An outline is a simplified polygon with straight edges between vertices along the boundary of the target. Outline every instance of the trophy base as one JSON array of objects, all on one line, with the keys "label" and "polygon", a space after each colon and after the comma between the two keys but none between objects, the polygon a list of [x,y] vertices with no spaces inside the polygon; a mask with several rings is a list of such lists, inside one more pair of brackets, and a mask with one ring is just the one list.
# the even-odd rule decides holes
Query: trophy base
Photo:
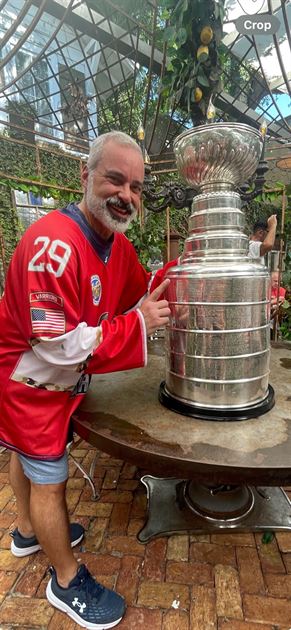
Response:
[{"label": "trophy base", "polygon": [[177,398],[170,394],[166,388],[165,381],[162,381],[159,389],[159,401],[167,408],[177,413],[199,419],[213,421],[242,421],[257,417],[264,414],[274,406],[275,402],[274,390],[270,384],[268,387],[268,392],[266,397],[261,401],[251,406],[236,408],[222,409],[220,408],[202,407],[193,403],[187,402]]}]

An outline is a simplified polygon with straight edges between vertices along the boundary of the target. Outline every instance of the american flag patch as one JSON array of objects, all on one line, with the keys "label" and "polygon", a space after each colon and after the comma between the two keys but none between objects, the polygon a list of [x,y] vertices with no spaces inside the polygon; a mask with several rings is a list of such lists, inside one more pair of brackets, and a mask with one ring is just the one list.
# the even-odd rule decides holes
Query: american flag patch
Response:
[{"label": "american flag patch", "polygon": [[32,330],[33,333],[65,333],[65,315],[63,311],[56,310],[50,309],[39,309],[31,308],[30,310],[31,314]]}]

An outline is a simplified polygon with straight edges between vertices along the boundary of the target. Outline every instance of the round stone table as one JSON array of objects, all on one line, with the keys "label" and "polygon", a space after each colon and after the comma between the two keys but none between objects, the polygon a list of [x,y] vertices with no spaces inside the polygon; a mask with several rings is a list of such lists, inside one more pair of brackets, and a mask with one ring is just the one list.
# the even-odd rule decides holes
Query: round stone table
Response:
[{"label": "round stone table", "polygon": [[211,421],[192,418],[174,412],[161,405],[158,399],[159,385],[165,377],[165,362],[161,341],[152,341],[149,345],[149,360],[146,368],[116,373],[94,376],[88,393],[82,406],[75,414],[73,420],[74,431],[89,443],[106,452],[144,468],[159,476],[146,475],[141,479],[147,489],[148,503],[148,515],[146,524],[139,534],[139,539],[144,542],[155,536],[183,531],[201,532],[224,531],[231,528],[241,531],[291,530],[291,505],[280,485],[291,485],[291,357],[290,346],[278,343],[272,347],[270,382],[275,391],[275,406],[263,416],[242,421]]}]

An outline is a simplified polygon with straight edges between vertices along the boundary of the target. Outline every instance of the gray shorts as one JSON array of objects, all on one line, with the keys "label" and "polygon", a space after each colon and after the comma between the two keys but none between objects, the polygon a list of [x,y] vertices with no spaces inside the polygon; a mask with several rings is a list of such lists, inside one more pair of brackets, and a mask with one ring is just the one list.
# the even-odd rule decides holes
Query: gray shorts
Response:
[{"label": "gray shorts", "polygon": [[63,456],[53,461],[35,459],[22,455],[18,454],[25,476],[31,480],[34,484],[57,484],[66,481],[68,477],[68,456],[66,451]]}]

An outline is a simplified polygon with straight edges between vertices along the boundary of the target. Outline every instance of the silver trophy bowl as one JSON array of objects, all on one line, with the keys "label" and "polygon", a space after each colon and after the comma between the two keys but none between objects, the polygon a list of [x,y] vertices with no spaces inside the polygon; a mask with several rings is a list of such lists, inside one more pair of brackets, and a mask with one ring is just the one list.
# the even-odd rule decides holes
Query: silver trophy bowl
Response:
[{"label": "silver trophy bowl", "polygon": [[182,134],[176,138],[173,145],[178,169],[184,180],[194,188],[204,191],[208,188],[212,190],[232,189],[246,181],[256,171],[262,150],[262,137],[259,131],[245,124],[227,123],[218,123],[197,127]]},{"label": "silver trophy bowl", "polygon": [[216,419],[242,419],[262,414],[273,405],[273,391],[268,384],[270,347],[270,274],[262,262],[248,257],[249,240],[244,228],[245,218],[237,188],[255,172],[261,155],[263,140],[259,131],[243,124],[216,123],[198,127],[184,133],[175,140],[174,149],[180,175],[200,193],[194,197],[189,225],[189,232],[179,264],[170,268],[166,274],[171,281],[167,292],[171,313],[170,321],[166,331],[166,378],[160,388],[160,401],[173,410],[192,416]]}]

